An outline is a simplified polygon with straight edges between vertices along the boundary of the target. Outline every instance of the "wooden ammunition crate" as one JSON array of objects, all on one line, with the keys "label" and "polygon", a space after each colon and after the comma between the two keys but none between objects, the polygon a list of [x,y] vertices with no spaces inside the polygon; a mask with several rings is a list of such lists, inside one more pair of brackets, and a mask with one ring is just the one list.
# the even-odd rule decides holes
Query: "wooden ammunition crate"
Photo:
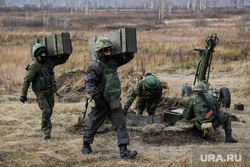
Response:
[{"label": "wooden ammunition crate", "polygon": [[70,37],[70,33],[68,32],[62,32],[62,33],[50,35],[50,36],[39,38],[35,40],[30,41],[30,51],[31,59],[34,60],[36,60],[35,59],[32,52],[33,52],[33,46],[37,43],[41,43],[45,45],[47,48],[49,57],[50,56],[67,55],[67,56],[71,54],[73,49],[72,50],[72,45]]},{"label": "wooden ammunition crate", "polygon": [[94,36],[90,38],[89,39],[89,56],[90,60],[93,60],[95,52],[95,44],[97,40],[98,39],[102,37],[106,37],[110,39],[112,43],[112,53],[110,54],[115,55],[125,53],[136,53],[137,51],[136,28],[121,28],[120,29],[109,32],[105,34]]}]

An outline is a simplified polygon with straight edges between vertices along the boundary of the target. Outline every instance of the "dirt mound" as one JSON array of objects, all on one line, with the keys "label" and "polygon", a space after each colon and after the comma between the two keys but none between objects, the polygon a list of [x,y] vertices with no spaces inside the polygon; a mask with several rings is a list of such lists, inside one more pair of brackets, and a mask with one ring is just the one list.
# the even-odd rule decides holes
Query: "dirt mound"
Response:
[{"label": "dirt mound", "polygon": [[[58,88],[59,88],[58,93],[61,97],[57,96],[57,100],[60,102],[81,102],[85,101],[86,97],[86,93],[84,85],[85,78],[86,72],[82,70],[76,70],[78,71],[73,71],[66,73],[63,74],[57,78],[57,82]],[[128,95],[133,87],[133,86],[142,76],[141,74],[137,73],[125,73],[121,72],[118,74],[120,79],[122,92],[122,99],[126,99]],[[182,103],[176,102],[180,99],[176,99],[169,101],[170,99],[169,98],[165,98],[162,103],[165,103],[161,106],[167,107],[165,106],[170,106],[173,108],[177,107],[176,105],[177,103],[179,107]],[[168,89],[168,87],[167,83],[162,83],[163,89]],[[164,104],[168,102],[168,105]],[[172,106],[175,105],[175,107]]]},{"label": "dirt mound", "polygon": [[62,74],[62,75],[57,78],[57,83],[58,89],[59,87],[58,94],[61,96],[59,97],[57,96],[59,102],[80,102],[85,100],[85,90],[84,83],[86,72],[82,70],[76,70],[78,71],[74,71]]},{"label": "dirt mound", "polygon": [[[138,140],[139,139],[143,142],[149,144],[159,145],[163,145],[167,144],[168,145],[177,146],[184,145],[192,143],[198,144],[202,144],[218,142],[224,142],[225,137],[224,136],[224,132],[222,128],[220,128],[216,129],[214,134],[209,136],[206,140],[202,139],[198,137],[197,129],[195,128],[194,121],[188,121],[183,119],[183,120],[178,121],[174,126],[167,126],[164,124],[150,124],[144,127],[137,127],[127,126],[128,131],[134,136],[138,136]],[[66,130],[69,133],[81,135],[83,135],[86,127],[87,119],[82,120],[82,118],[79,118],[77,123],[71,127]],[[109,120],[106,120],[102,126],[99,129],[97,133],[101,133],[104,134],[109,132],[116,131],[115,130],[112,126]]]},{"label": "dirt mound", "polygon": [[174,125],[176,126],[170,126],[166,127],[162,124],[152,124],[147,126],[142,129],[143,133],[142,138],[143,142],[150,144],[164,145],[165,144],[175,146],[185,145],[190,143],[201,144],[217,142],[223,142],[224,140],[223,134],[220,130],[216,130],[214,134],[209,136],[206,140],[202,139],[198,136],[197,130],[194,125],[194,122],[190,122],[185,120],[180,120]]},{"label": "dirt mound", "polygon": [[[85,78],[86,72],[82,70],[76,70],[78,71],[73,71],[66,73],[63,74],[57,78],[57,84],[59,89],[57,93],[61,96],[59,97],[57,96],[58,101],[63,102],[81,102],[85,101],[86,97],[86,93],[84,85]],[[138,80],[134,78],[140,78],[139,74],[119,73],[120,78],[121,82],[122,91],[125,99],[125,97],[130,91],[132,87],[135,83]]]},{"label": "dirt mound", "polygon": [[166,97],[162,97],[162,99],[158,106],[158,109],[161,110],[171,110],[179,108],[184,108],[186,106],[188,99],[184,98],[179,98],[173,97],[175,98]]},{"label": "dirt mound", "polygon": [[[83,119],[80,117],[78,118],[78,122],[71,127],[65,130],[69,133],[74,134],[83,135],[84,132],[86,127],[87,122],[87,118]],[[104,133],[109,132],[114,130],[112,126],[110,121],[107,119],[106,119],[102,126],[99,128],[97,133]]]},{"label": "dirt mound", "polygon": [[[141,141],[148,144],[164,145],[163,144],[178,146],[192,143],[199,144],[218,142],[224,142],[224,131],[220,128],[216,129],[215,133],[204,140],[198,137],[197,132],[194,126],[194,122],[190,122],[182,119],[173,126],[167,126],[164,123],[160,124],[150,124],[144,127],[138,127],[126,126],[129,132],[136,136],[140,136]],[[86,93],[84,83],[86,72],[84,71],[78,70],[63,74],[57,78],[57,82],[59,89],[58,93],[62,96],[57,98],[59,101],[68,102],[81,102],[85,100]],[[179,108],[183,108],[186,106],[188,99],[186,98],[176,98],[164,97],[164,93],[161,102],[160,102],[155,114],[163,116],[165,111],[171,110]],[[134,73],[121,73],[119,74],[121,82],[123,97],[126,98],[135,83],[140,79],[141,75]],[[67,129],[67,132],[70,133],[82,135],[85,131],[87,118],[83,119],[79,118],[78,122],[71,127]],[[111,132],[115,130],[112,126],[108,119],[100,128],[97,133],[104,133]],[[237,117],[233,119],[235,121],[244,122],[237,119]],[[166,90],[169,87],[166,85],[162,87]]]}]

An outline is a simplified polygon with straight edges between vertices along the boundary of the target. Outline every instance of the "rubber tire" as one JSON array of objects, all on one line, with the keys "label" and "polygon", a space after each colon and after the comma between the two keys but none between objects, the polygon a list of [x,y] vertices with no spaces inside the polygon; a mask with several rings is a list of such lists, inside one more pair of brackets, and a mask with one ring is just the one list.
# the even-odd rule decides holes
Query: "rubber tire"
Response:
[{"label": "rubber tire", "polygon": [[188,97],[193,94],[193,93],[192,89],[190,85],[185,85],[181,87],[180,92],[181,97]]},{"label": "rubber tire", "polygon": [[224,87],[220,88],[220,96],[219,103],[220,101],[220,106],[224,108],[230,108],[231,101],[231,97],[229,89],[227,87]]}]

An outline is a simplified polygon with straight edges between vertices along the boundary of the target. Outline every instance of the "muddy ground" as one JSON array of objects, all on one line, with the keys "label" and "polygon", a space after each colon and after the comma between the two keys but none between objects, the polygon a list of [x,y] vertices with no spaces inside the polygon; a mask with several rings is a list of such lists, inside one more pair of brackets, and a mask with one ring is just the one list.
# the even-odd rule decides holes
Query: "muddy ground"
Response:
[{"label": "muddy ground", "polygon": [[[6,92],[1,88],[0,113],[0,131],[1,135],[0,142],[0,166],[212,166],[249,166],[250,150],[250,131],[249,96],[243,98],[232,91],[232,101],[230,109],[224,110],[232,115],[232,119],[233,137],[240,141],[236,144],[229,144],[225,143],[225,135],[223,130],[220,126],[214,133],[205,140],[198,137],[197,132],[194,127],[193,121],[180,120],[174,126],[170,126],[164,123],[160,124],[153,124],[143,127],[127,126],[131,142],[129,149],[136,149],[139,153],[136,159],[123,161],[119,157],[119,150],[117,146],[117,140],[116,133],[108,121],[99,129],[92,147],[96,155],[82,155],[80,151],[82,144],[82,135],[86,126],[87,115],[84,121],[80,119],[84,110],[86,92],[84,88],[85,71],[75,71],[59,76],[57,79],[60,97],[56,96],[56,103],[52,118],[53,128],[51,140],[44,141],[40,129],[41,112],[36,104],[34,95],[30,90],[28,95],[29,101],[24,104],[19,102],[19,93],[18,89],[11,93]],[[164,89],[163,98],[157,110],[157,115],[162,115],[166,111],[178,108],[183,108],[188,100],[179,97],[179,88],[185,83],[192,83],[194,75],[193,71],[167,71],[163,73],[156,74],[163,84]],[[226,86],[230,88],[234,88],[236,83],[241,80],[245,76],[223,73],[212,75],[210,81],[215,87]],[[142,76],[137,73],[129,74],[119,73],[120,78],[122,85],[122,103],[124,103],[132,85]],[[200,155],[211,154],[227,156],[225,153],[241,156],[241,161],[216,162],[212,161],[201,162]],[[233,104],[237,102],[245,103],[245,111],[240,111],[234,110]],[[133,112],[135,102],[131,107]]]}]

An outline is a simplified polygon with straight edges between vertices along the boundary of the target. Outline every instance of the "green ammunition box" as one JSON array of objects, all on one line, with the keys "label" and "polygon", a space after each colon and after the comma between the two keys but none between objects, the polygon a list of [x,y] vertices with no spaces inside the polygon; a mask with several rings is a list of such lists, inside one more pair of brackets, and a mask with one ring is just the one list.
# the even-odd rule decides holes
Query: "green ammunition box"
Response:
[{"label": "green ammunition box", "polygon": [[121,28],[120,29],[109,32],[105,34],[91,37],[88,41],[89,41],[89,56],[90,60],[93,60],[95,52],[95,44],[97,40],[98,39],[102,37],[106,37],[110,39],[112,43],[112,50],[111,54],[114,55],[125,53],[136,53],[137,51],[136,28]]},{"label": "green ammunition box", "polygon": [[234,106],[234,110],[236,110],[243,111],[244,109],[244,105],[240,103],[235,103]]},{"label": "green ammunition box", "polygon": [[162,119],[161,116],[158,115],[154,116],[143,115],[139,115],[128,113],[126,117],[127,117],[126,122],[127,120],[127,125],[132,126],[139,126],[144,127],[150,124],[157,123],[159,124],[162,123]]},{"label": "green ammunition box", "polygon": [[178,120],[182,119],[183,109],[176,109],[174,110],[166,111],[164,114],[164,122],[172,123],[176,123]]},{"label": "green ammunition box", "polygon": [[64,33],[55,34],[45,37],[39,38],[35,40],[30,41],[30,51],[31,59],[34,60],[36,59],[33,56],[32,51],[33,47],[36,43],[40,43],[44,44],[47,48],[49,56],[58,56],[69,55],[71,54],[73,49],[72,50],[72,45],[70,37],[70,33],[68,32],[62,32]]}]

